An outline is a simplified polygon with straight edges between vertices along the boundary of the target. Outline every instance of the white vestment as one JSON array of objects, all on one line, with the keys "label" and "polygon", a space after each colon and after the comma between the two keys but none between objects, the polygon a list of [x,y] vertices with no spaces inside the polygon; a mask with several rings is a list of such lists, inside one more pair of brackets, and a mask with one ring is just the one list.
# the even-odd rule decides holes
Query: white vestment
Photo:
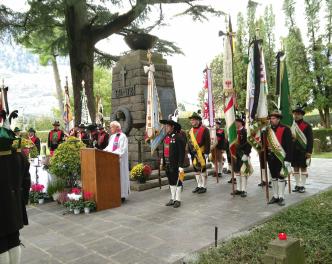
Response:
[{"label": "white vestment", "polygon": [[115,141],[116,137],[118,133],[116,133],[110,136],[109,143],[107,147],[103,150],[119,155],[120,166],[120,170],[121,192],[121,198],[127,198],[130,192],[129,170],[128,157],[128,140],[125,134],[121,132],[118,141],[118,147],[114,152],[113,149],[113,145]]}]

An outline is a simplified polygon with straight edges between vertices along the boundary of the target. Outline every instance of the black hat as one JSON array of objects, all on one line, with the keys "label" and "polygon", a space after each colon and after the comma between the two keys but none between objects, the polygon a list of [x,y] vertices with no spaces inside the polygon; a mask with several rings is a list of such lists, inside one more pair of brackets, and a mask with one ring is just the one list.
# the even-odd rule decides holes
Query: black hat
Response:
[{"label": "black hat", "polygon": [[245,117],[246,119],[245,114],[244,112],[237,112],[236,116],[235,117],[235,121],[241,122],[243,126],[244,124],[245,126]]},{"label": "black hat", "polygon": [[174,130],[179,131],[181,130],[181,125],[173,120],[171,119],[166,119],[158,121],[162,124],[168,124],[174,126]]},{"label": "black hat", "polygon": [[99,129],[104,129],[104,126],[102,124],[98,124],[97,127]]},{"label": "black hat", "polygon": [[296,112],[297,113],[301,113],[302,115],[306,115],[305,114],[304,108],[308,105],[306,103],[302,105],[299,103],[295,106],[297,107],[293,110],[292,109],[292,113]]},{"label": "black hat", "polygon": [[195,119],[201,121],[202,119],[202,117],[195,112],[193,112],[191,116],[190,115],[189,119]]},{"label": "black hat", "polygon": [[80,128],[85,129],[87,127],[83,124],[81,124],[77,127]]},{"label": "black hat", "polygon": [[55,126],[60,126],[60,122],[58,121],[54,121],[52,125]]},{"label": "black hat", "polygon": [[15,127],[14,130],[14,132],[20,132],[21,130],[17,127]]},{"label": "black hat", "polygon": [[32,128],[31,128],[27,131],[30,132],[36,133],[36,131]]},{"label": "black hat", "polygon": [[86,126],[87,130],[92,131],[97,129],[97,125],[95,124],[91,124],[87,126],[87,128]]},{"label": "black hat", "polygon": [[282,115],[280,111],[279,110],[275,110],[269,114],[269,117],[273,117],[272,116],[276,117],[280,119],[282,118]]}]

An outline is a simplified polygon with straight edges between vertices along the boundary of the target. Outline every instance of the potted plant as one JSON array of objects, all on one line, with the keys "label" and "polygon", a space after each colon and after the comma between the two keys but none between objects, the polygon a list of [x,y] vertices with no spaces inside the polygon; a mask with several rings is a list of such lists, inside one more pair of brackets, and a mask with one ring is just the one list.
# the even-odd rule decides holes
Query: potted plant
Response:
[{"label": "potted plant", "polygon": [[32,184],[31,187],[29,195],[30,203],[37,203],[42,204],[44,203],[45,193],[43,192],[44,188],[44,185],[35,183],[37,184]]},{"label": "potted plant", "polygon": [[65,186],[65,182],[61,179],[57,179],[51,182],[50,182],[47,188],[47,192],[48,196],[53,198],[54,201],[57,201],[58,198],[60,193],[64,190]]},{"label": "potted plant", "polygon": [[64,143],[60,144],[54,153],[54,155],[50,158],[49,171],[51,174],[65,181],[66,186],[71,187],[79,186],[80,176],[80,149],[85,147],[85,145],[74,137],[69,137]]},{"label": "potted plant", "polygon": [[140,183],[145,183],[147,179],[148,179],[152,172],[152,170],[150,166],[146,164],[145,165],[142,163],[138,163],[140,164],[135,165],[132,169],[130,173],[130,177],[132,180],[136,180]]},{"label": "potted plant", "polygon": [[84,192],[84,211],[87,215],[88,214],[92,211],[96,209],[96,204],[93,198],[93,193],[89,192]]},{"label": "potted plant", "polygon": [[81,190],[78,188],[72,188],[71,193],[69,193],[67,194],[68,198],[68,201],[63,204],[68,208],[69,208],[69,211],[74,211],[74,214],[79,214],[84,207],[84,203],[82,197]]}]

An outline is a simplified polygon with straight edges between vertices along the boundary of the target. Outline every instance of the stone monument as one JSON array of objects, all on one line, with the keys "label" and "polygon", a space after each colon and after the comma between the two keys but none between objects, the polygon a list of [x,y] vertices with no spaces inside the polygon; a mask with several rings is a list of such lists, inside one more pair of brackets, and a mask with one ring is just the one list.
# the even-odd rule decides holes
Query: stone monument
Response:
[{"label": "stone monument", "polygon": [[[144,138],[146,118],[146,104],[148,77],[143,68],[145,65],[149,65],[147,57],[147,50],[153,46],[148,44],[149,38],[147,41],[143,39],[139,45],[128,44],[133,50],[121,57],[113,69],[112,74],[112,111],[111,120],[116,120],[120,122],[124,132],[128,136],[129,150],[129,162],[130,168],[140,162],[147,162],[156,168],[157,164],[157,154],[151,155],[150,148],[148,144],[144,142]],[[155,79],[163,118],[167,119],[168,116],[174,112],[177,107],[173,78],[172,68],[163,57],[162,54],[152,53],[152,62],[155,66]],[[151,37],[151,34],[144,37]]]}]

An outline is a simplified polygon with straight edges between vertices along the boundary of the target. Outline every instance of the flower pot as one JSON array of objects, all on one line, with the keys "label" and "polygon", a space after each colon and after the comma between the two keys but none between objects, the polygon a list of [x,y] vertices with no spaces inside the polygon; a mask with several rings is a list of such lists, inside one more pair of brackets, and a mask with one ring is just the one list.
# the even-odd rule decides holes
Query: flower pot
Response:
[{"label": "flower pot", "polygon": [[80,209],[76,208],[74,210],[74,214],[76,215],[80,214]]},{"label": "flower pot", "polygon": [[137,179],[138,183],[145,183],[146,181],[147,180],[143,177],[141,178],[139,178]]},{"label": "flower pot", "polygon": [[41,204],[45,203],[44,202],[44,199],[38,199],[38,203]]},{"label": "flower pot", "polygon": [[146,33],[133,33],[124,37],[124,39],[127,45],[133,50],[139,50],[137,49],[146,50],[150,49],[154,46],[155,42],[159,39],[157,37]]},{"label": "flower pot", "polygon": [[86,214],[90,214],[90,208],[89,207],[85,207],[84,210],[85,215]]}]

